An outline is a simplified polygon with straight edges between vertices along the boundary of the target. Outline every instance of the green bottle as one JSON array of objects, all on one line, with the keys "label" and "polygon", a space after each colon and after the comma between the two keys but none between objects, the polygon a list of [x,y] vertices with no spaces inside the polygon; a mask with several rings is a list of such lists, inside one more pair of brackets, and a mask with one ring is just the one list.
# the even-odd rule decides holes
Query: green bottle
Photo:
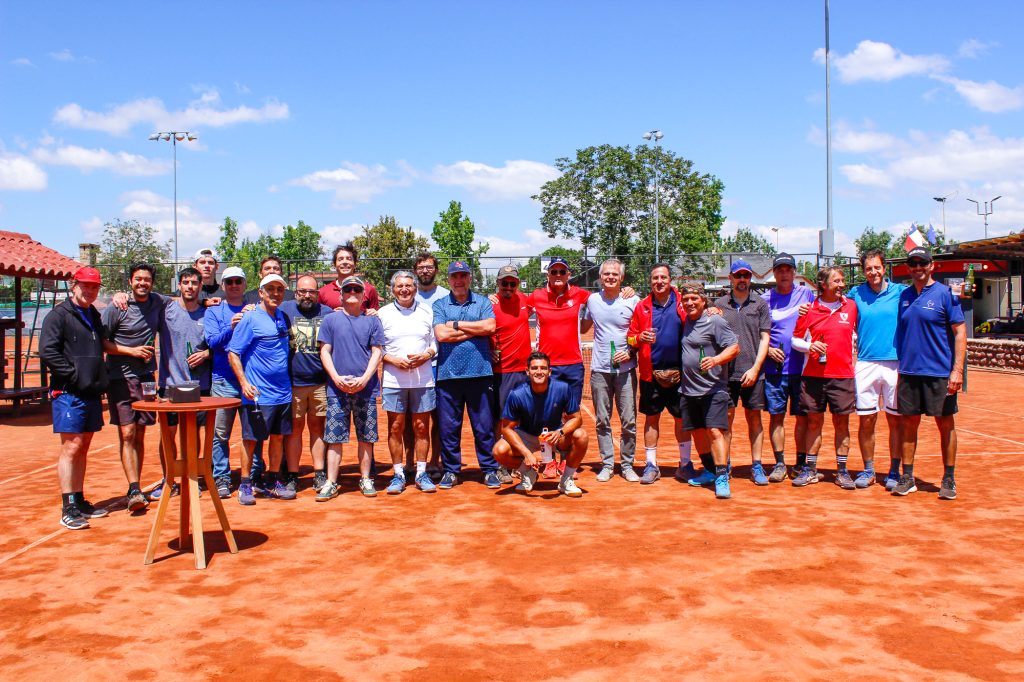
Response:
[{"label": "green bottle", "polygon": [[703,362],[705,358],[705,351],[703,345],[699,347],[699,362],[700,372],[706,376],[709,372],[703,368]]},{"label": "green bottle", "polygon": [[616,347],[613,339],[610,343],[610,351],[611,365],[613,372],[617,372],[620,367],[620,363],[614,360],[616,353]]}]

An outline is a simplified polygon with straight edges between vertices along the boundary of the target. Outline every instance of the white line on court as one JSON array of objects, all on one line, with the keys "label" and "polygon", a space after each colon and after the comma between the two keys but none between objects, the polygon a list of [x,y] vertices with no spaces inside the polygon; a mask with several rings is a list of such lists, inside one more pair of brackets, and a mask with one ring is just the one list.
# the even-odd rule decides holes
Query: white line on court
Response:
[{"label": "white line on court", "polygon": [[1000,440],[1002,441],[1024,446],[1024,442],[1010,439],[974,431],[969,430],[958,426],[956,429],[957,431],[994,439]]},{"label": "white line on court", "polygon": [[999,415],[1005,417],[1015,418],[1020,419],[1024,419],[1024,416],[1020,415],[1015,415],[1007,414],[1003,412],[992,410],[971,405],[960,404],[959,407],[962,408],[966,407],[967,408],[986,412]]},{"label": "white line on court", "polygon": [[[49,469],[56,468],[57,462],[26,473],[1,481],[0,480],[0,485],[15,481]],[[108,449],[114,447],[112,443],[109,445],[100,447],[90,451],[90,454]]]},{"label": "white line on court", "polygon": [[0,559],[0,565],[1,565],[25,553],[35,547],[51,539],[64,532],[64,527],[57,530],[41,538],[40,538],[26,546],[1,558]]}]

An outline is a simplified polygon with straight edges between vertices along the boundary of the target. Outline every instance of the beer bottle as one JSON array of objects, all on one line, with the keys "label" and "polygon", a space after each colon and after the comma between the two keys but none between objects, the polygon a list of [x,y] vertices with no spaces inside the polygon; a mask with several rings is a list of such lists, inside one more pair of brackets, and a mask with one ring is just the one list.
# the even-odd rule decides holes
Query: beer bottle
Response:
[{"label": "beer bottle", "polygon": [[613,339],[610,343],[610,351],[611,367],[613,372],[617,372],[620,367],[620,363],[614,359],[616,352],[616,347]]},{"label": "beer bottle", "polygon": [[708,371],[703,368],[703,362],[705,358],[705,352],[704,347],[702,344],[699,348],[699,367],[701,373],[707,375]]}]

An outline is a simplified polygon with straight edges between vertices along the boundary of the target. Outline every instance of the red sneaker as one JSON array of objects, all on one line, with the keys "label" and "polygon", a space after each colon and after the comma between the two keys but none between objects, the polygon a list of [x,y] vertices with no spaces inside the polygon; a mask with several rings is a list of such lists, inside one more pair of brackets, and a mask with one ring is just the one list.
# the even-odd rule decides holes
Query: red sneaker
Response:
[{"label": "red sneaker", "polygon": [[[558,475],[559,477],[563,476],[566,466],[566,460],[562,460],[558,462],[557,469]],[[576,481],[579,477],[578,468],[573,474],[572,479]]]},{"label": "red sneaker", "polygon": [[543,466],[541,472],[544,478],[549,479],[554,479],[559,477],[558,464],[555,460],[552,460]]}]

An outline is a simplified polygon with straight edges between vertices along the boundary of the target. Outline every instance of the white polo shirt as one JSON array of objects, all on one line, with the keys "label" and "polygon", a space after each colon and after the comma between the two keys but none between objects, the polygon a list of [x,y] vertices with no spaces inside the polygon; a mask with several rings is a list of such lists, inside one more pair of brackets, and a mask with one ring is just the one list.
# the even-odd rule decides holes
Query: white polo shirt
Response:
[{"label": "white polo shirt", "polygon": [[[404,308],[394,301],[380,308],[378,317],[383,326],[385,338],[384,354],[398,357],[405,357],[431,349],[436,353],[437,348],[433,330],[433,311],[427,306],[416,301],[412,308]],[[403,370],[392,364],[385,362],[383,373],[383,388],[422,388],[434,386],[434,376],[430,361],[410,370]]]}]

